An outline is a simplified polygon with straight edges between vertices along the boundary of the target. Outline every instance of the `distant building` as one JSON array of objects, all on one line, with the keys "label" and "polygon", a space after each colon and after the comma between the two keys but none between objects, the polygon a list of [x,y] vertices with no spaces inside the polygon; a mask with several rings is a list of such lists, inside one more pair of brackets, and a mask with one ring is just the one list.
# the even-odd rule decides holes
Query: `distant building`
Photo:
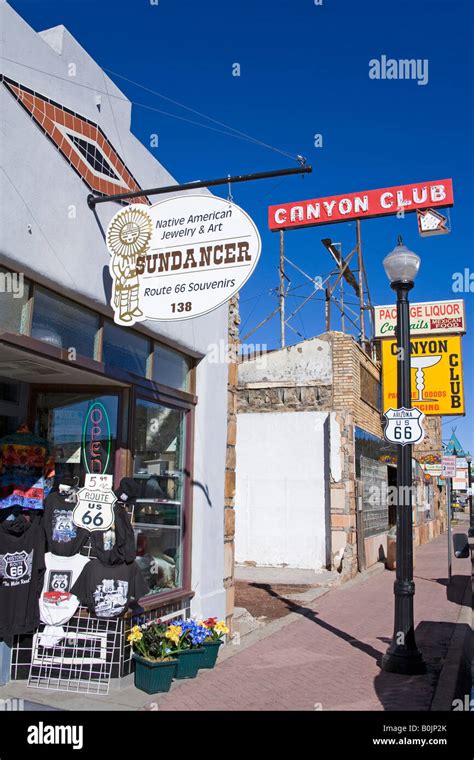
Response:
[{"label": "distant building", "polygon": [[[267,352],[243,361],[238,367],[236,489],[236,562],[279,565],[312,569],[331,568],[347,579],[386,556],[388,530],[395,522],[396,509],[390,488],[396,484],[396,449],[382,439],[380,365],[369,357],[352,336],[339,332],[329,332],[286,348]],[[415,451],[413,463],[415,543],[426,542],[445,529],[439,485],[422,471]],[[442,449],[438,420],[428,422],[430,447]]]}]

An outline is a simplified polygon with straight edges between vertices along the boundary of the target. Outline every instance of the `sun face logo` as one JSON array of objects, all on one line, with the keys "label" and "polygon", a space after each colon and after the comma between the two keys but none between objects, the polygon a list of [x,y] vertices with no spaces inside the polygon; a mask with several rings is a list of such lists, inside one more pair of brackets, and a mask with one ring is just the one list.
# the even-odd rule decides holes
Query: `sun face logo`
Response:
[{"label": "sun face logo", "polygon": [[139,277],[137,271],[137,258],[148,249],[152,233],[152,220],[146,211],[135,205],[125,209],[115,215],[108,227],[107,236],[108,249],[112,256],[109,268],[114,284],[111,304],[115,312],[115,321],[119,324],[130,324],[145,317],[139,306]]},{"label": "sun face logo", "polygon": [[152,234],[152,223],[150,218],[146,211],[135,208],[127,208],[115,216],[109,227],[107,235],[107,239],[109,250],[113,255],[124,256],[137,255],[146,251]]}]

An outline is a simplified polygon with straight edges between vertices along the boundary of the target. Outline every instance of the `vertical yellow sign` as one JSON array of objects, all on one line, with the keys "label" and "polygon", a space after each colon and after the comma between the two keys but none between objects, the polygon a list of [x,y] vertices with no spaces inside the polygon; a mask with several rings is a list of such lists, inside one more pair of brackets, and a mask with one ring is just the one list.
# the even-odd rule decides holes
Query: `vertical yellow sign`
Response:
[{"label": "vertical yellow sign", "polygon": [[[426,415],[461,415],[465,413],[461,342],[460,336],[437,336],[433,338],[427,337],[411,339],[411,376],[412,406],[419,408]],[[382,351],[383,409],[397,408],[397,341],[382,340]]]}]

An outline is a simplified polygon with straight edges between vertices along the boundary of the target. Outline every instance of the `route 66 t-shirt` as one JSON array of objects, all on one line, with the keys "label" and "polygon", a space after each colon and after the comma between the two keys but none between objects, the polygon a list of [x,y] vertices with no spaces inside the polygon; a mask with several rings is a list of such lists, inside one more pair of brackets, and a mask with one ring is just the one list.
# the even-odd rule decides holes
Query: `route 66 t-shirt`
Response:
[{"label": "route 66 t-shirt", "polygon": [[133,562],[129,564],[107,565],[103,563],[98,559],[91,559],[82,572],[78,580],[73,586],[71,590],[90,611],[100,618],[114,618],[122,616],[127,610],[131,599],[138,599],[145,595],[149,589],[137,564]]},{"label": "route 66 t-shirt", "polygon": [[79,554],[69,557],[57,556],[49,552],[44,555],[46,568],[43,587],[39,603],[41,621],[49,625],[62,625],[70,619],[79,605],[79,599],[71,593],[72,587],[89,561],[87,557]]},{"label": "route 66 t-shirt", "polygon": [[69,557],[78,553],[85,544],[90,534],[86,529],[76,526],[72,519],[75,505],[65,493],[53,492],[46,499],[44,503],[44,527],[49,551],[56,555]]},{"label": "route 66 t-shirt", "polygon": [[0,637],[32,632],[39,623],[38,599],[44,570],[44,535],[41,519],[31,519],[27,516],[20,514],[4,520],[0,525]]}]

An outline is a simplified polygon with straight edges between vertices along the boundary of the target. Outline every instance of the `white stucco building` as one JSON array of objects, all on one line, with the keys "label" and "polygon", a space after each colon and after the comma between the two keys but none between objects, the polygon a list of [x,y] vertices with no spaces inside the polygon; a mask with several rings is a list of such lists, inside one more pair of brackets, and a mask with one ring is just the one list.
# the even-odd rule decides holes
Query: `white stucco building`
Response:
[{"label": "white stucco building", "polygon": [[[117,202],[103,203],[93,213],[87,205],[87,194],[110,194],[173,184],[173,177],[130,131],[131,103],[63,25],[36,33],[2,0],[0,6],[2,77],[0,84],[1,141],[0,326],[0,435],[6,435],[22,423],[49,441],[55,458],[56,478],[65,473],[82,478],[87,469],[87,416],[98,407],[107,420],[101,440],[109,455],[101,461],[117,485],[122,477],[134,477],[140,496],[135,512],[138,560],[151,585],[151,592],[141,603],[156,616],[183,609],[201,616],[225,617],[223,525],[227,398],[227,365],[206,361],[207,351],[227,338],[227,306],[195,319],[172,322],[145,322],[132,328],[116,326],[109,303],[111,284],[104,233],[112,216],[122,207]],[[152,564],[159,569],[152,578],[149,571]],[[142,197],[145,205],[157,199]]]}]

